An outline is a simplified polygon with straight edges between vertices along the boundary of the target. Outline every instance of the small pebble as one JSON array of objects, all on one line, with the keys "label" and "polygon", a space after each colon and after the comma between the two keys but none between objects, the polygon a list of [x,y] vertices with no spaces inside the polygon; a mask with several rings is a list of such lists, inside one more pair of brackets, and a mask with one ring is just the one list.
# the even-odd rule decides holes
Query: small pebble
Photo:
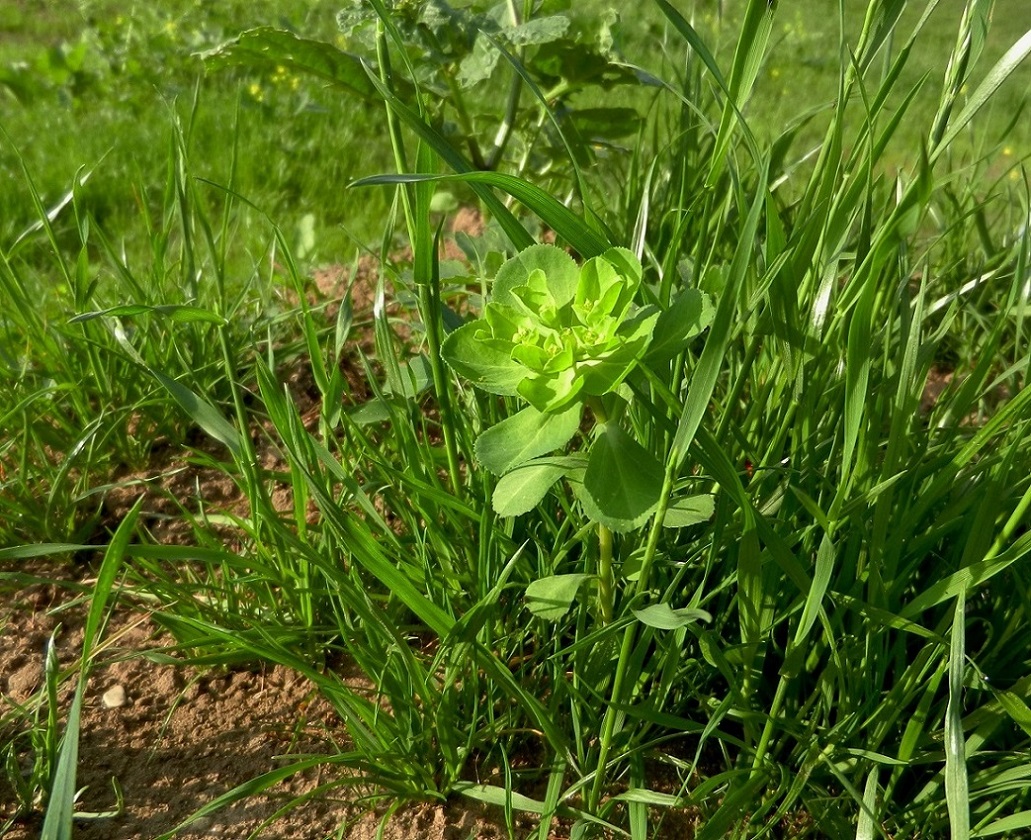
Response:
[{"label": "small pebble", "polygon": [[119,708],[126,704],[126,693],[124,687],[120,685],[115,685],[104,693],[102,697],[102,704],[104,708],[109,709]]}]

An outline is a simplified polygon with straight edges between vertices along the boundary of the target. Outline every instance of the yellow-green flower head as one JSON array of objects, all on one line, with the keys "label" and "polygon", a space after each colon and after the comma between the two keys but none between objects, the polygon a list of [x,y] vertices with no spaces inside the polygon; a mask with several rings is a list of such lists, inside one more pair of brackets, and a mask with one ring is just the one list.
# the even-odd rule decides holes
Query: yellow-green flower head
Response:
[{"label": "yellow-green flower head", "polygon": [[643,277],[640,262],[627,249],[613,248],[579,266],[564,251],[552,245],[536,245],[524,251],[501,266],[482,318],[455,331],[444,344],[444,357],[454,369],[488,392],[521,396],[541,412],[561,412],[575,401],[613,392],[645,355],[659,311],[652,307],[638,309],[633,302]]}]

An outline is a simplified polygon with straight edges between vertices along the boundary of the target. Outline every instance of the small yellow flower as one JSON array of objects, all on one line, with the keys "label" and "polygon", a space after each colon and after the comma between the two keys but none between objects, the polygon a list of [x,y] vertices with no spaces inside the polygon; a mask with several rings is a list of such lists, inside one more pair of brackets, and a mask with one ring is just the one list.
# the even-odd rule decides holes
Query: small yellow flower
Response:
[{"label": "small yellow flower", "polygon": [[248,91],[252,97],[254,99],[258,102],[264,102],[264,92],[261,86],[258,82],[253,82],[248,86]]}]

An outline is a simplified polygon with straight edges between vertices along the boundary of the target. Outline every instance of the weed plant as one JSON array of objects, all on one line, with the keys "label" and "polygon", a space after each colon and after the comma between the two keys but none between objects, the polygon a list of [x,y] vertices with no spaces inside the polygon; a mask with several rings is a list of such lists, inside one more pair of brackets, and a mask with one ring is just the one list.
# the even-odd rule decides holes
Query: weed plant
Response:
[{"label": "weed plant", "polygon": [[[271,340],[252,358],[233,335],[226,300],[183,312],[178,329],[202,329],[220,348],[206,381],[180,359],[169,375],[158,361],[105,351],[104,358],[145,375],[227,450],[250,511],[234,520],[245,550],[229,551],[198,527],[199,547],[124,546],[137,594],[167,606],[157,617],[203,663],[267,660],[304,673],[340,714],[351,740],[336,756],[300,757],[213,802],[203,813],[320,763],[348,770],[327,786],[374,787],[386,821],[405,801],[464,796],[494,804],[514,835],[517,813],[532,815],[541,839],[563,818],[574,835],[676,836],[675,818],[688,814],[701,838],[762,836],[791,821],[798,836],[1019,836],[1031,825],[1028,624],[1031,482],[1027,316],[1031,282],[1027,173],[959,150],[999,87],[1031,50],[1031,31],[989,69],[979,62],[992,5],[970,1],[956,20],[955,49],[941,79],[909,84],[904,72],[935,6],[871,1],[859,26],[841,10],[835,101],[813,103],[766,144],[750,128],[750,105],[780,12],[763,0],[745,3],[732,56],[714,55],[690,18],[664,0],[653,4],[668,26],[670,67],[618,77],[654,102],[624,158],[603,131],[590,140],[547,82],[566,33],[560,14],[511,3],[502,18],[455,12],[477,35],[434,54],[424,39],[447,20],[408,20],[409,8],[371,0],[349,51],[267,27],[240,35],[210,58],[215,64],[266,62],[320,75],[352,98],[380,100],[397,172],[363,179],[349,198],[391,187],[394,208],[384,227],[366,402],[353,404],[339,365],[352,328],[346,309],[329,331],[308,307],[297,314],[323,408],[311,429],[276,376],[284,352]],[[439,193],[461,189],[476,195],[492,222],[482,237],[460,237],[467,268],[439,262]],[[500,78],[513,103],[489,132],[458,112]],[[260,468],[250,430],[258,417],[286,465],[273,475]],[[898,157],[898,135],[931,87],[935,101],[915,143]],[[214,267],[228,250],[228,226],[181,236],[208,249]],[[388,294],[416,301],[418,317],[400,334],[384,306]],[[304,284],[287,238],[273,229],[277,257],[295,288]],[[271,503],[273,481],[290,484],[294,506],[284,514]],[[397,223],[408,233],[411,262],[392,257]],[[492,71],[463,88],[457,74],[489,59]],[[111,309],[75,323],[87,330],[131,313]],[[366,684],[343,679],[341,659],[360,668]],[[601,58],[633,72],[632,55]]]}]

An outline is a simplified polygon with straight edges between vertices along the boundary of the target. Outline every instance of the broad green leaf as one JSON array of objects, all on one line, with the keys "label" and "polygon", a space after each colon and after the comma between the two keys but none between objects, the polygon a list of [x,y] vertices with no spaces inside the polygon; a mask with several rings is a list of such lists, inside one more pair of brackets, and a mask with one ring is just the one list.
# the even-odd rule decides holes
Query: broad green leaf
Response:
[{"label": "broad green leaf", "polygon": [[575,404],[563,412],[555,414],[543,414],[531,406],[504,420],[482,433],[476,440],[475,451],[478,461],[488,470],[498,475],[503,475],[513,468],[534,458],[562,448],[578,432],[582,406]]},{"label": "broad green leaf", "polygon": [[591,447],[580,498],[588,517],[617,532],[625,532],[641,526],[658,504],[663,484],[664,472],[662,465],[646,450],[615,423],[607,423]]},{"label": "broad green leaf", "polygon": [[564,458],[543,458],[527,462],[516,467],[501,478],[495,487],[492,498],[493,507],[497,514],[503,517],[517,516],[527,512],[540,503],[554,483],[577,467],[582,471],[585,460],[580,456],[571,456]]},{"label": "broad green leaf", "polygon": [[643,269],[640,262],[635,254],[625,247],[617,246],[608,249],[601,255],[603,259],[610,263],[620,275],[628,279],[636,292],[643,277]]},{"label": "broad green leaf", "polygon": [[533,272],[542,270],[547,279],[547,286],[556,302],[560,306],[573,298],[579,281],[580,270],[573,259],[562,249],[552,245],[544,244],[529,247],[504,263],[495,278],[491,294],[491,301],[513,306],[517,302],[511,291],[525,284]]},{"label": "broad green leaf", "polygon": [[674,609],[666,602],[661,603],[654,604],[640,610],[633,610],[634,614],[639,621],[647,626],[663,630],[673,630],[699,621],[712,622],[712,615],[703,609],[685,608]]},{"label": "broad green leaf", "polygon": [[713,496],[705,494],[675,500],[668,507],[663,520],[664,527],[671,528],[684,528],[707,521],[713,516],[715,507]]},{"label": "broad green leaf", "polygon": [[566,614],[574,601],[581,586],[591,576],[584,574],[563,574],[542,578],[530,583],[525,592],[527,608],[537,617],[550,621],[557,621]]},{"label": "broad green leaf", "polygon": [[459,84],[464,90],[490,78],[493,74],[501,55],[500,53],[486,37],[478,37],[475,42],[472,51],[462,59],[456,78]]},{"label": "broad green leaf", "polygon": [[714,316],[714,309],[708,295],[696,289],[690,288],[684,290],[667,310],[661,313],[655,326],[645,361],[652,363],[662,363],[671,359],[687,347],[689,343],[710,325]]},{"label": "broad green leaf", "polygon": [[209,65],[220,66],[240,65],[263,68],[282,66],[292,71],[307,73],[346,90],[370,102],[378,101],[377,92],[360,58],[340,50],[330,43],[302,38],[288,31],[270,27],[259,27],[243,33],[201,56]]},{"label": "broad green leaf", "polygon": [[511,45],[517,47],[543,44],[563,39],[570,26],[570,19],[561,15],[534,18],[516,26],[503,29],[498,35],[503,38]]},{"label": "broad green leaf", "polygon": [[484,324],[480,321],[474,321],[449,334],[441,346],[441,354],[447,364],[457,373],[472,382],[475,386],[494,394],[513,396],[518,393],[518,385],[527,376],[527,368],[512,359],[509,353],[487,346],[482,339],[490,337],[489,331],[484,334]]}]

